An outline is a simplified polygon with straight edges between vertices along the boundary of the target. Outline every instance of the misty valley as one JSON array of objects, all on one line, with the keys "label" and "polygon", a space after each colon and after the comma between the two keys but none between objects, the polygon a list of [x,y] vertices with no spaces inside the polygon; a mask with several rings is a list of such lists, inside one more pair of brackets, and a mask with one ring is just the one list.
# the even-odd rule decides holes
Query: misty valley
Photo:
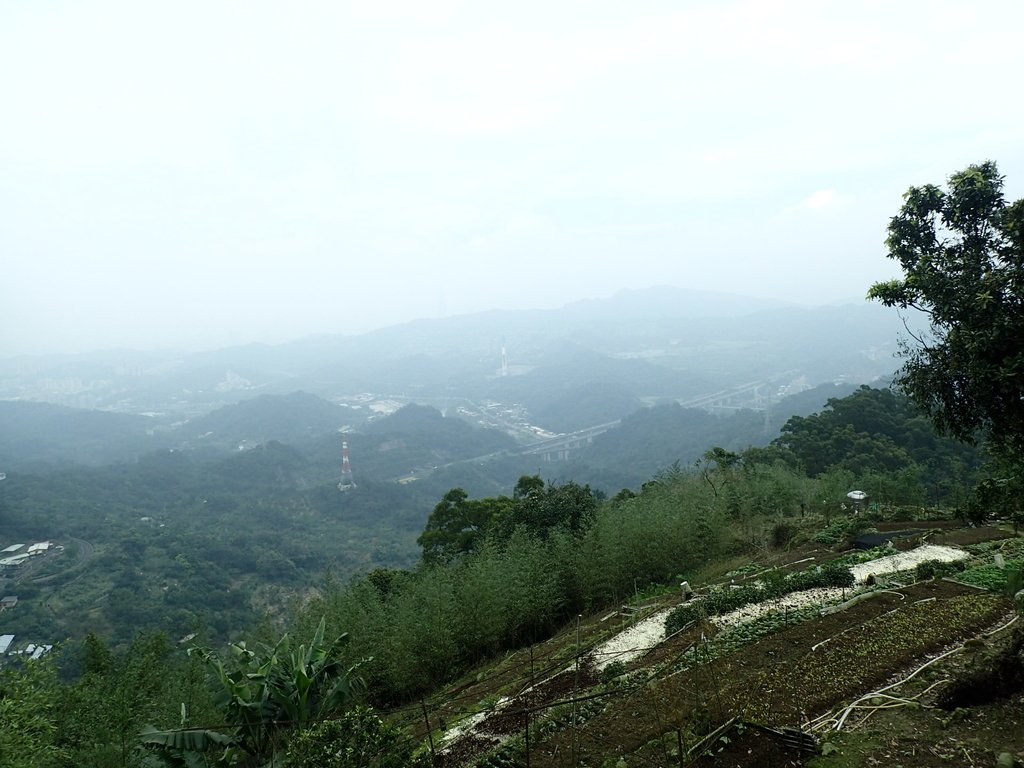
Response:
[{"label": "misty valley", "polygon": [[897,3],[758,2],[464,2],[42,2],[0,4],[0,768],[1024,768],[1024,102],[1021,0],[903,0]]},{"label": "misty valley", "polygon": [[[328,729],[287,743],[293,765],[322,764],[324,745],[367,742],[395,763],[357,761],[339,765],[493,765],[488,755],[529,755],[536,764],[558,764],[561,702],[595,690],[625,696],[646,675],[652,687],[689,657],[658,661],[672,647],[685,654],[694,625],[732,637],[711,615],[803,590],[856,594],[873,564],[924,542],[962,569],[982,565],[997,541],[1010,571],[1024,554],[1010,529],[958,532],[958,525],[988,523],[997,513],[973,505],[968,490],[982,480],[986,458],[979,448],[943,437],[889,381],[898,329],[876,306],[754,307],[739,299],[660,289],[540,313],[510,312],[413,323],[361,337],[329,337],[195,354],[121,352],[14,359],[0,362],[0,526],[3,662],[28,698],[67,691],[56,717],[59,750],[97,765],[206,764],[225,745],[236,744],[239,764],[263,764],[287,731],[273,721],[258,720],[225,733],[204,730],[225,716],[203,662],[233,691],[226,714],[235,719],[260,695],[276,702],[292,679],[348,681],[295,715]],[[699,705],[713,721],[735,706],[766,727],[775,721],[756,694]],[[994,597],[947,621],[961,633],[985,626],[1008,608]],[[527,705],[550,723],[546,742],[527,725],[501,726],[502,710]],[[680,581],[709,592],[699,613],[670,613]],[[445,730],[467,714],[459,700],[468,685],[485,704],[473,724]],[[798,631],[818,609],[795,606],[782,623],[758,631]],[[501,663],[545,682],[526,689],[501,683]],[[593,756],[612,749],[593,732],[572,748]],[[844,554],[823,568],[860,535],[874,547],[866,556]],[[768,570],[768,594],[735,582]],[[638,642],[664,648],[642,663],[631,650]],[[90,704],[114,696],[123,708],[99,715]],[[962,587],[951,588],[934,598],[959,605]],[[709,733],[696,723],[685,732],[688,743]],[[657,736],[647,723],[613,727]],[[345,718],[319,720],[344,700]]]},{"label": "misty valley", "polygon": [[[2,488],[4,546],[34,539],[59,541],[65,553],[38,567],[4,570],[5,591],[18,592],[19,611],[5,615],[4,632],[34,644],[75,641],[90,632],[124,643],[141,627],[159,628],[177,639],[201,629],[221,642],[296,603],[326,576],[343,580],[374,568],[411,567],[419,556],[415,541],[435,503],[451,488],[463,488],[472,498],[509,494],[520,476],[537,474],[550,483],[578,482],[605,497],[640,486],[671,465],[691,466],[712,444],[735,450],[768,444],[790,416],[808,414],[891,371],[892,322],[875,308],[765,309],[750,313],[742,299],[660,289],[543,313],[506,313],[410,324],[363,337],[310,339],[278,347],[250,347],[190,356],[120,353],[6,361],[0,372],[0,465],[9,475]],[[338,493],[343,439],[349,448],[356,489]]]}]

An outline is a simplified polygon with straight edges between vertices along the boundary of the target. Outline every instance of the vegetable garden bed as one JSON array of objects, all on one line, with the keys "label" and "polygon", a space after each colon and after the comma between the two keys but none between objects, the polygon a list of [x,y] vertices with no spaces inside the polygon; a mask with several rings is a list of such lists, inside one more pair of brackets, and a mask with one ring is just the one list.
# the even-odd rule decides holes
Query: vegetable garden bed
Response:
[{"label": "vegetable garden bed", "polygon": [[[660,679],[615,701],[576,732],[580,761],[600,765],[607,744],[616,743],[627,754],[641,750],[654,750],[651,757],[663,749],[662,736],[680,726],[691,736],[736,714],[768,724],[793,725],[846,699],[868,691],[911,664],[951,644],[965,640],[994,623],[1010,609],[1007,600],[946,581],[920,583],[855,605],[845,611],[813,619],[758,639],[720,657],[707,653],[711,661]],[[532,766],[555,766],[572,747],[573,734],[564,732],[555,734],[531,753]]]}]

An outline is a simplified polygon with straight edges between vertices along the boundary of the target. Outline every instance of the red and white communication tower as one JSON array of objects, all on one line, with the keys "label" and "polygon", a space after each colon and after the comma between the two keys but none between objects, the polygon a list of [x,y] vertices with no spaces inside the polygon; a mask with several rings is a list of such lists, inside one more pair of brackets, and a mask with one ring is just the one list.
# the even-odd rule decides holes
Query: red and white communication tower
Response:
[{"label": "red and white communication tower", "polygon": [[347,441],[343,439],[342,444],[342,458],[341,477],[337,487],[341,491],[347,491],[356,488],[353,478],[350,463],[349,451]]}]

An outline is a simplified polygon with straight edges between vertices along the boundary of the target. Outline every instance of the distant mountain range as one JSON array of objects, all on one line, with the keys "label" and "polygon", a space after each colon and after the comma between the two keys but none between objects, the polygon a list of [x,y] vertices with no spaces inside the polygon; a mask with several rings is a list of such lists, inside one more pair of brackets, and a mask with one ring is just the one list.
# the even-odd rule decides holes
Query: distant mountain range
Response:
[{"label": "distant mountain range", "polygon": [[[272,441],[305,446],[344,430],[372,435],[381,416],[417,402],[527,442],[539,431],[568,432],[624,418],[644,406],[694,403],[708,394],[756,384],[758,397],[774,397],[781,386],[787,394],[825,382],[866,383],[890,375],[897,365],[894,355],[904,325],[896,314],[873,303],[804,307],[722,294],[660,287],[571,304],[557,310],[503,311],[412,322],[353,337],[319,336],[275,346],[255,344],[197,353],[110,351],[91,354],[10,358],[0,362],[0,459],[22,465],[36,461],[75,461],[93,464],[129,459],[162,447],[236,449]],[[447,433],[435,436],[443,454],[450,452],[442,439],[475,440]],[[46,409],[43,404],[77,408],[73,410]]]},{"label": "distant mountain range", "polygon": [[[433,407],[410,404],[390,414],[371,419],[352,408],[340,406],[303,391],[282,395],[262,395],[174,425],[153,417],[75,409],[51,404],[15,401],[0,403],[0,470],[46,471],[48,467],[97,466],[140,461],[153,452],[186,451],[200,461],[236,457],[271,444],[278,447],[258,455],[261,462],[288,456],[286,476],[306,486],[333,483],[340,468],[341,429],[351,448],[359,477],[382,482],[438,476],[431,482],[469,485],[482,481],[489,492],[512,484],[519,475],[541,472],[560,479],[577,478],[600,487],[636,485],[676,461],[688,466],[712,444],[735,450],[768,443],[788,417],[818,412],[829,398],[846,396],[854,386],[829,383],[782,399],[768,415],[747,410],[720,416],[673,402],[646,408],[634,403],[620,424],[572,452],[572,461],[538,467],[539,458],[520,454],[521,444],[499,429],[481,426],[456,416],[446,417]],[[258,459],[239,460],[244,467]]]}]

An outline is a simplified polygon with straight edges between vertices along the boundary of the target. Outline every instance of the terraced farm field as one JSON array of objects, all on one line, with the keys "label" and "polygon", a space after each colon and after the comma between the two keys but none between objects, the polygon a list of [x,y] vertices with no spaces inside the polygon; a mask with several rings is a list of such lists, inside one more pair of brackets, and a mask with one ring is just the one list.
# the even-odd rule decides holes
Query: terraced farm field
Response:
[{"label": "terraced farm field", "polygon": [[[998,751],[1024,751],[1024,727],[994,730],[990,744],[954,736],[968,717],[933,708],[936,697],[955,669],[1015,631],[1013,602],[1001,595],[949,580],[916,581],[905,571],[887,586],[823,612],[815,603],[752,614],[753,618],[719,627],[711,620],[701,620],[666,638],[649,630],[680,597],[667,596],[583,620],[548,642],[511,655],[438,698],[425,718],[436,731],[437,766],[595,766],[764,765],[991,765]],[[995,722],[1020,723],[1021,694],[995,705],[987,717]],[[819,756],[800,749],[780,731],[799,730],[806,743],[830,754]],[[924,741],[917,737],[938,722],[941,732]],[[927,719],[901,729],[900,720]]]}]

